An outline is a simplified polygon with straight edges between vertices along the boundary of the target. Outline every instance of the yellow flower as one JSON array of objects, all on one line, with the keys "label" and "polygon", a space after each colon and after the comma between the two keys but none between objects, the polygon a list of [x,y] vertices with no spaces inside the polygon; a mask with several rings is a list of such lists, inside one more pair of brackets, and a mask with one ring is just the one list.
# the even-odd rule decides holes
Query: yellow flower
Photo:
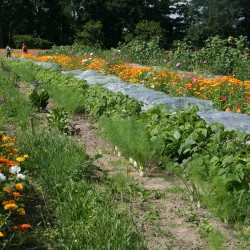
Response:
[{"label": "yellow flower", "polygon": [[2,232],[0,232],[0,237],[5,237],[5,234]]},{"label": "yellow flower", "polygon": [[16,161],[21,162],[25,161],[25,157],[22,157],[20,156],[16,158]]},{"label": "yellow flower", "polygon": [[19,190],[23,190],[23,184],[22,183],[18,183],[14,186]]},{"label": "yellow flower", "polygon": [[21,215],[25,215],[26,213],[24,208],[18,208],[17,210],[20,216]]},{"label": "yellow flower", "polygon": [[7,141],[11,138],[8,136],[3,136],[2,139],[3,141]]},{"label": "yellow flower", "polygon": [[25,153],[24,158],[28,159],[26,158],[29,158],[29,156],[30,155],[26,154]]},{"label": "yellow flower", "polygon": [[229,112],[230,110],[230,108],[226,108],[226,110],[224,111]]},{"label": "yellow flower", "polygon": [[19,207],[15,204],[8,204],[4,206],[4,209],[7,210],[15,210]]}]

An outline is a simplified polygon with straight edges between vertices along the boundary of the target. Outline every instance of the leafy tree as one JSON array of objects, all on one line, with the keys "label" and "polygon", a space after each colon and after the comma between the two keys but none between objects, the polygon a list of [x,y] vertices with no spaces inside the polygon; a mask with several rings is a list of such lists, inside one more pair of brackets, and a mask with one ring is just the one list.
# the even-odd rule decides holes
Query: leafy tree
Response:
[{"label": "leafy tree", "polygon": [[186,34],[192,19],[192,16],[190,16],[189,11],[189,0],[181,0],[183,1],[176,0],[172,0],[171,3],[170,10],[170,14],[172,26],[172,40],[182,40],[185,36]]},{"label": "leafy tree", "polygon": [[154,21],[142,20],[137,24],[134,32],[136,36],[136,39],[148,42],[152,39],[156,37],[158,37],[160,42],[160,44],[164,44],[165,34],[166,34],[165,30],[161,27],[159,22]]},{"label": "leafy tree", "polygon": [[188,29],[187,37],[198,44],[201,44],[201,41],[205,41],[208,37],[219,35],[223,38],[226,38],[230,36],[250,35],[244,32],[249,31],[249,12],[250,10],[249,5],[249,1],[243,0],[238,0],[234,1],[228,0],[191,0],[189,3],[189,13],[192,18],[191,23]]},{"label": "leafy tree", "polygon": [[103,40],[104,34],[102,30],[103,26],[101,22],[100,21],[96,21],[90,20],[83,26],[82,31],[78,32],[76,38],[75,42],[79,43],[78,44],[91,46],[96,47],[102,47],[103,45]]}]

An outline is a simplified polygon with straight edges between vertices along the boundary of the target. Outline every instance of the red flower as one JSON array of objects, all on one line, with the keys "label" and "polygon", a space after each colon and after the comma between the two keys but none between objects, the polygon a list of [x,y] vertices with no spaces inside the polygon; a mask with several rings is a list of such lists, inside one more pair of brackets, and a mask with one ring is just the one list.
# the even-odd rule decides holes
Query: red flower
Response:
[{"label": "red flower", "polygon": [[225,96],[221,96],[221,100],[226,101],[227,97]]}]

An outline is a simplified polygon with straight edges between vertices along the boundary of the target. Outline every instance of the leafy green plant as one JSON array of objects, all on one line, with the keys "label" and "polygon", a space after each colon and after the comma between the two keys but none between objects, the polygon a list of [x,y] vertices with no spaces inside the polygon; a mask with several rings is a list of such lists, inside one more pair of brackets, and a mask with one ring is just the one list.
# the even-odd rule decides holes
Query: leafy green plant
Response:
[{"label": "leafy green plant", "polygon": [[38,109],[37,110],[45,109],[47,107],[49,98],[49,94],[48,93],[45,89],[35,88],[31,93],[29,96],[31,102],[34,107]]},{"label": "leafy green plant", "polygon": [[50,110],[48,115],[46,117],[48,122],[48,126],[49,130],[56,130],[62,133],[67,134],[70,132],[70,127],[71,129],[69,122],[66,120],[69,118],[68,113],[64,110],[65,109],[60,107],[56,107],[51,110]]},{"label": "leafy green plant", "polygon": [[118,116],[120,117],[133,116],[141,112],[142,103],[137,101],[134,99],[124,95],[118,92],[117,93],[113,93],[109,91],[104,89],[101,85],[96,85],[88,88],[85,92],[82,97],[82,101],[85,108],[85,111],[95,118],[97,118],[103,115],[110,116]]}]

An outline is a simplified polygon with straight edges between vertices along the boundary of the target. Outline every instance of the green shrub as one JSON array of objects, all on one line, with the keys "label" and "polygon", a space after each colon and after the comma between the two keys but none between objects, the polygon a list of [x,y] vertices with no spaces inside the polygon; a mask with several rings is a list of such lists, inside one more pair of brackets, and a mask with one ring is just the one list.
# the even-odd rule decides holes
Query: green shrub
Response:
[{"label": "green shrub", "polygon": [[49,49],[52,47],[53,43],[45,39],[39,38],[41,37],[37,37],[30,35],[14,35],[12,39],[13,39],[13,43],[16,49],[17,48],[21,48],[23,43],[25,43],[28,47],[28,49]]}]

